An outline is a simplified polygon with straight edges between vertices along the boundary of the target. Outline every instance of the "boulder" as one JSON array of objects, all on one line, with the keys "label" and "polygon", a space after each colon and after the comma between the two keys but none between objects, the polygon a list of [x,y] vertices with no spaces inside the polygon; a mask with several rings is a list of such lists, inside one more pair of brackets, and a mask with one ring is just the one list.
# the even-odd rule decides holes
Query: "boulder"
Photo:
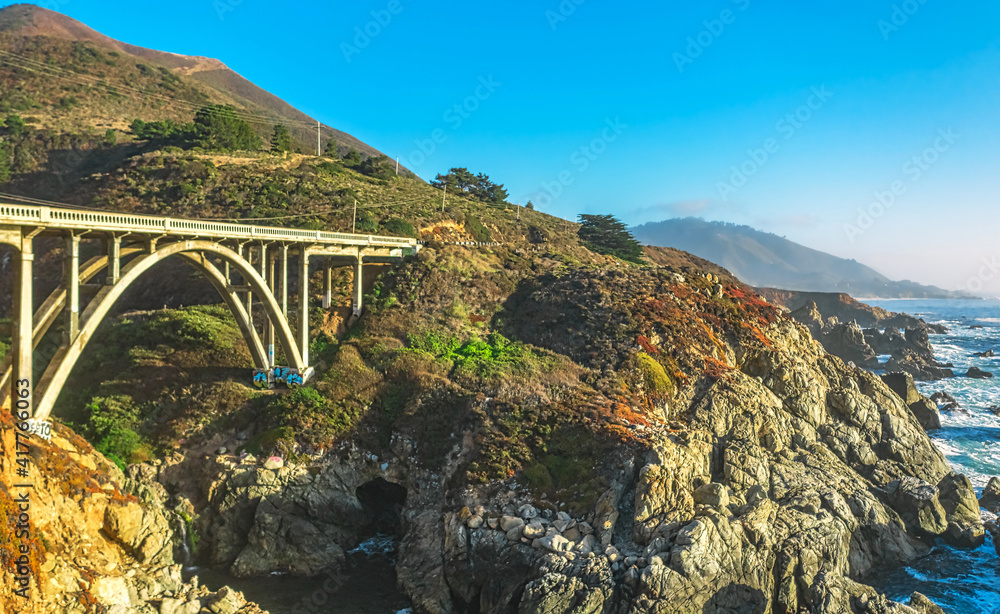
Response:
[{"label": "boulder", "polygon": [[990,358],[995,357],[995,354],[993,350],[988,350],[984,352],[975,353],[974,356],[982,358]]},{"label": "boulder", "polygon": [[977,501],[974,489],[969,479],[964,475],[952,472],[943,478],[938,485],[940,502],[947,515],[948,527],[944,538],[951,544],[958,547],[970,548],[977,547],[985,541],[985,532],[981,518],[979,502]]},{"label": "boulder", "polygon": [[925,431],[941,429],[940,415],[936,403],[920,394],[916,388],[913,377],[910,373],[898,372],[884,374],[880,377],[887,386],[903,399]]},{"label": "boulder", "polygon": [[984,508],[995,514],[1000,514],[1000,478],[996,477],[992,477],[983,491],[982,495],[979,500],[979,505]]},{"label": "boulder", "polygon": [[965,375],[967,377],[977,379],[990,379],[994,377],[993,373],[988,372],[982,370],[974,366],[969,368]]},{"label": "boulder", "polygon": [[894,392],[902,398],[905,404],[909,405],[918,401],[923,398],[917,390],[915,385],[913,376],[905,372],[894,372],[885,374],[881,376],[882,381]]},{"label": "boulder", "polygon": [[911,594],[909,606],[919,614],[946,614],[946,612],[924,595],[918,592],[915,592]]},{"label": "boulder", "polygon": [[947,514],[939,500],[939,492],[937,487],[917,478],[911,477],[905,477],[899,480],[895,480],[888,485],[888,492],[892,507],[898,512],[910,530],[926,536],[936,537],[945,533],[948,528]]},{"label": "boulder", "polygon": [[930,396],[931,400],[940,405],[957,404],[956,398],[945,392],[937,392]]},{"label": "boulder", "polygon": [[920,354],[910,349],[905,349],[900,352],[894,353],[886,363],[885,368],[887,372],[903,372],[910,373],[915,379],[923,381],[931,381],[955,377],[953,370],[947,365],[940,364],[931,357]]},{"label": "boulder", "polygon": [[520,529],[524,526],[525,522],[520,518],[512,516],[503,516],[500,520],[499,526],[502,531],[506,533],[514,529]]},{"label": "boulder", "polygon": [[729,504],[729,495],[727,489],[724,485],[717,483],[710,483],[702,486],[694,491],[694,500],[696,504],[708,505],[717,508],[726,508]]},{"label": "boulder", "polygon": [[925,431],[937,430],[941,428],[940,414],[937,405],[929,399],[921,397],[921,399],[909,405],[909,408]]}]

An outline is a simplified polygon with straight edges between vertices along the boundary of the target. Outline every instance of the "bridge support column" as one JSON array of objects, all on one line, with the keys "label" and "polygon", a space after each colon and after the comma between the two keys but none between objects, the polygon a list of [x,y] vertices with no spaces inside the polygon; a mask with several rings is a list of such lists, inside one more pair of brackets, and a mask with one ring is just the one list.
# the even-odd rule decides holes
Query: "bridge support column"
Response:
[{"label": "bridge support column", "polygon": [[353,315],[360,316],[363,305],[363,257],[359,252],[355,265],[354,277],[353,308]]},{"label": "bridge support column", "polygon": [[288,266],[289,245],[282,245],[281,250],[282,257],[281,272],[281,294],[280,301],[281,311],[287,319],[288,313],[288,289],[289,291],[288,274],[289,271]]},{"label": "bridge support column", "polygon": [[300,282],[299,286],[300,294],[300,349],[303,366],[309,367],[309,260],[308,247],[302,244],[300,252]]},{"label": "bridge support column", "polygon": [[120,278],[121,264],[120,256],[121,248],[121,237],[116,235],[105,240],[108,259],[108,267],[107,272],[106,285],[112,286],[118,283]]},{"label": "bridge support column", "polygon": [[323,308],[329,310],[332,304],[332,264],[328,258],[324,266],[324,285]]},{"label": "bridge support column", "polygon": [[71,232],[66,238],[65,242],[64,265],[64,285],[66,289],[64,344],[69,345],[75,341],[79,333],[79,298],[80,278],[79,274],[80,264],[79,258],[80,236]]},{"label": "bridge support column", "polygon": [[[275,328],[274,323],[269,316],[267,319],[265,334],[265,341],[268,359],[268,367],[273,369],[276,365],[275,354]],[[276,264],[275,259],[273,256],[268,259],[268,276],[266,277],[272,295],[274,295],[276,290],[276,281],[275,276]]]},{"label": "bridge support column", "polygon": [[15,272],[13,305],[16,321],[12,336],[12,371],[10,397],[12,409],[16,408],[20,397],[19,390],[28,390],[29,407],[19,409],[32,413],[33,400],[31,395],[33,383],[32,362],[33,340],[33,234],[22,235]]}]

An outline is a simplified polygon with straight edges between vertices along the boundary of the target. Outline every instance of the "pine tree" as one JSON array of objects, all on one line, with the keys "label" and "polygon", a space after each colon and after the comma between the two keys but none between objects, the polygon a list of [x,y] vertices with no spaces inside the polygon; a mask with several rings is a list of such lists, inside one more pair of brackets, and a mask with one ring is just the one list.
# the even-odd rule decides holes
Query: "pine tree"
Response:
[{"label": "pine tree", "polygon": [[349,168],[354,168],[360,166],[362,163],[361,155],[355,148],[351,148],[346,156],[342,160],[343,165]]},{"label": "pine tree", "polygon": [[196,114],[195,121],[195,142],[199,145],[208,149],[222,150],[259,151],[263,144],[262,140],[254,131],[250,124],[238,117],[236,113],[236,108],[230,105],[212,105],[201,108]]},{"label": "pine tree", "polygon": [[271,148],[272,152],[286,152],[290,151],[292,147],[291,138],[288,128],[283,125],[279,124],[274,127],[274,129],[271,140]]},{"label": "pine tree", "polygon": [[581,225],[578,236],[588,248],[595,252],[616,257],[623,260],[639,264],[643,264],[641,244],[634,238],[625,225],[612,215],[595,215],[581,214],[579,217]]}]

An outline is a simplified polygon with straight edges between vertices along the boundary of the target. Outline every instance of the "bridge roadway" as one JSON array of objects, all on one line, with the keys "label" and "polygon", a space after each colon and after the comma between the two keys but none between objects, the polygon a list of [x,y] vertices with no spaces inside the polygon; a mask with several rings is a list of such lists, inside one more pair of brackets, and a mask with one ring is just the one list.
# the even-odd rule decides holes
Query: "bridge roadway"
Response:
[{"label": "bridge roadway", "polygon": [[[356,316],[361,312],[364,262],[386,262],[416,253],[421,247],[411,238],[351,234],[65,208],[0,203],[0,243],[15,247],[12,347],[0,368],[0,401],[15,400],[15,406],[40,421],[47,418],[67,378],[96,329],[128,287],[163,260],[176,256],[196,268],[218,291],[233,314],[248,345],[255,364],[254,383],[261,387],[283,384],[296,387],[308,381],[313,371],[309,364],[310,259],[320,259],[324,273],[323,307],[331,307],[333,266],[354,267],[353,309]],[[36,309],[33,302],[35,238],[56,237],[63,239],[63,283]],[[39,379],[32,373],[32,353],[50,327],[62,317],[63,342]],[[290,260],[298,271],[298,331],[293,335],[288,305]],[[81,263],[80,248],[83,241],[101,241],[101,254]],[[82,306],[80,288],[96,290],[96,295]],[[259,328],[254,321],[255,300],[264,316]],[[276,343],[281,349],[285,364],[276,364]],[[99,284],[88,283],[104,272]]]}]

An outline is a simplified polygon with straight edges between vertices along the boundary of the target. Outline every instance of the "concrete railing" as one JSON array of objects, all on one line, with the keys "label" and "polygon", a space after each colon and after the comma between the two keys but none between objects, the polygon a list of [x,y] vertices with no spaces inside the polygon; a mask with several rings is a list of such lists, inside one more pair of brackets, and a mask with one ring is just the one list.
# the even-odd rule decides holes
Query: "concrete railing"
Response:
[{"label": "concrete railing", "polygon": [[340,233],[229,223],[207,220],[197,220],[38,206],[30,206],[0,203],[0,225],[36,225],[48,228],[63,228],[69,230],[86,230],[115,233],[160,234],[172,236],[183,236],[224,239],[272,240],[277,242],[371,246],[414,247],[418,245],[417,239],[408,238]]}]

